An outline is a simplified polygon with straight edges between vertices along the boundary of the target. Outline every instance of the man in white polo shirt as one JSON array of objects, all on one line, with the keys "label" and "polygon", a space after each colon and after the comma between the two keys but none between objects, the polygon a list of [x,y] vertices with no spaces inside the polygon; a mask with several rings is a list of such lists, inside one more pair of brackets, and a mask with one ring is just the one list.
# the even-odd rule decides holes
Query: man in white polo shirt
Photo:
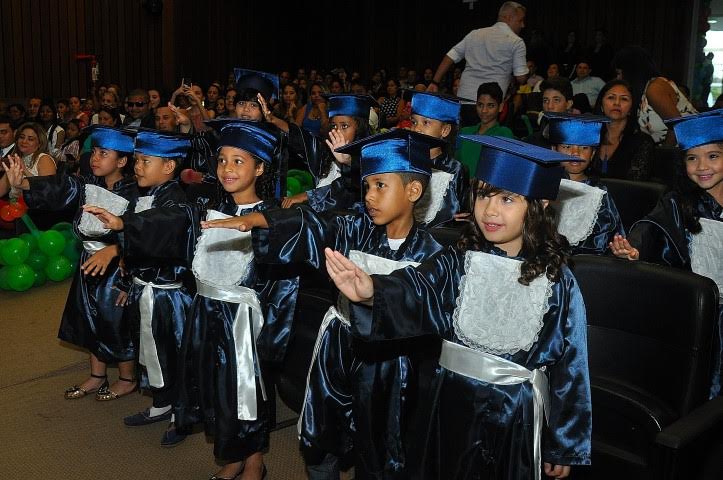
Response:
[{"label": "man in white polo shirt", "polygon": [[[431,92],[438,92],[438,85],[451,66],[462,60],[466,60],[466,66],[462,74],[457,95],[462,98],[475,99],[477,90],[480,84],[488,82],[497,82],[503,92],[507,92],[512,75],[518,83],[524,83],[528,72],[526,61],[526,48],[524,42],[518,35],[524,26],[526,8],[516,2],[508,1],[501,6],[498,15],[498,21],[493,26],[474,30],[467,34],[462,41],[453,47],[442,60],[427,90]],[[465,122],[465,112],[470,114],[472,123],[478,122],[474,105],[463,105],[462,121]]]}]

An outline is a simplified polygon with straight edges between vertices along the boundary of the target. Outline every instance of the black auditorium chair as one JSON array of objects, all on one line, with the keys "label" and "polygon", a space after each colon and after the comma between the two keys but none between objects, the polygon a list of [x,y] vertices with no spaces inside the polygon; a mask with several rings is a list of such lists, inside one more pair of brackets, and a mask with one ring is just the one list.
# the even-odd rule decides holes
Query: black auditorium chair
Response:
[{"label": "black auditorium chair", "polygon": [[707,478],[697,470],[723,435],[723,397],[708,401],[717,318],[718,291],[713,280],[686,271],[640,262],[633,262],[607,257],[582,255],[573,257],[573,271],[579,283],[587,309],[589,360],[592,392],[593,432],[592,468],[579,468],[575,478],[629,478],[642,479]]},{"label": "black auditorium chair", "polygon": [[634,181],[609,178],[602,178],[599,183],[606,186],[609,194],[615,203],[620,214],[624,227],[628,233],[632,225],[650,212],[656,205],[659,199],[667,189],[666,186],[658,183]]},{"label": "black auditorium chair", "polygon": [[[279,396],[286,405],[299,414],[302,405],[308,370],[321,321],[329,307],[336,301],[337,292],[324,272],[307,269],[301,277],[301,285],[298,296],[294,324],[288,349],[276,385]],[[450,228],[440,227],[429,230],[441,245],[453,245],[460,236],[460,228]]]}]

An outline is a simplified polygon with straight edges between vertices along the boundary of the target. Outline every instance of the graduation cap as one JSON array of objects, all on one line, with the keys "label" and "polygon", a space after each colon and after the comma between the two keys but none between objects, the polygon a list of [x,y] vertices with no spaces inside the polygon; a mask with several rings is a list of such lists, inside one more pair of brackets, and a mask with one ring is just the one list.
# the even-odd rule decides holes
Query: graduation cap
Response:
[{"label": "graduation cap", "polygon": [[565,161],[575,161],[579,159],[552,150],[539,147],[513,139],[484,135],[471,135],[463,134],[460,138],[481,144],[481,152],[475,176],[476,178],[496,187],[534,199],[556,199],[560,183],[565,171],[558,163]]},{"label": "graduation cap", "polygon": [[378,103],[374,98],[369,95],[349,94],[323,94],[322,96],[328,100],[328,105],[327,109],[329,118],[339,115],[360,117],[368,120],[371,107],[379,107]]},{"label": "graduation cap", "polygon": [[461,103],[474,102],[470,100],[440,93],[421,92],[410,90],[408,94],[412,95],[411,102],[411,110],[413,114],[417,114],[427,118],[438,120],[447,123],[458,124],[461,106]]},{"label": "graduation cap", "polygon": [[177,158],[186,156],[191,146],[190,140],[187,136],[170,134],[170,133],[147,129],[139,129],[136,135],[135,142],[135,151],[142,154],[152,156],[164,158]]},{"label": "graduation cap", "polygon": [[270,73],[240,68],[235,68],[234,73],[236,81],[236,88],[240,91],[248,89],[252,89],[260,92],[264,99],[269,100],[278,98],[279,84],[279,80],[278,76]]},{"label": "graduation cap", "polygon": [[549,121],[548,133],[550,142],[555,145],[564,144],[569,145],[592,146],[599,146],[601,139],[601,131],[603,124],[610,123],[609,117],[594,115],[577,115],[565,113],[545,112],[544,115]]},{"label": "graduation cap", "polygon": [[278,140],[277,136],[260,122],[246,121],[235,119],[219,119],[205,122],[220,132],[219,149],[224,146],[229,146],[238,148],[246,151],[267,163],[272,163]]},{"label": "graduation cap", "polygon": [[91,125],[84,130],[90,135],[91,146],[127,153],[132,153],[134,150],[134,132],[129,130],[121,129],[100,125]]},{"label": "graduation cap", "polygon": [[719,142],[723,142],[723,109],[718,109],[707,112],[691,115],[669,119],[664,122],[673,128],[679,147],[684,150],[707,144]]},{"label": "graduation cap", "polygon": [[404,129],[395,129],[390,131],[374,135],[355,141],[337,149],[338,153],[360,154],[361,158],[360,165],[362,178],[373,174],[388,173],[416,173],[431,176],[431,169],[430,148],[443,146],[446,142],[444,140]]}]

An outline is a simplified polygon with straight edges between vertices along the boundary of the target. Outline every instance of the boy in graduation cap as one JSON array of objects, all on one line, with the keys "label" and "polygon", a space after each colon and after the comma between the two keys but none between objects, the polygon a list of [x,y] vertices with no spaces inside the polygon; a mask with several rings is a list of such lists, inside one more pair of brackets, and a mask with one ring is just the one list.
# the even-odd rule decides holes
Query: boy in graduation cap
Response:
[{"label": "boy in graduation cap", "polygon": [[[349,330],[348,305],[342,295],[336,306],[329,309],[322,323],[309,373],[304,405],[299,422],[302,447],[310,478],[338,478],[337,458],[355,450],[355,469],[357,477],[402,474],[406,466],[407,451],[404,440],[408,417],[408,403],[416,399],[415,363],[422,362],[431,345],[421,341],[411,343],[395,342],[373,345],[352,342]],[[444,145],[442,140],[404,130],[394,130],[355,142],[338,149],[342,153],[361,153],[360,167],[365,189],[366,212],[341,216],[326,212],[317,213],[303,204],[291,209],[270,211],[203,224],[205,228],[233,228],[252,232],[255,252],[258,260],[271,263],[306,262],[317,268],[322,268],[324,247],[333,247],[357,259],[370,272],[384,273],[417,263],[441,250],[441,246],[415,221],[414,207],[422,196],[431,176],[429,149]],[[405,355],[413,349],[418,357],[413,361]]]},{"label": "boy in graduation cap", "polygon": [[442,147],[437,146],[430,149],[433,172],[429,187],[425,193],[425,197],[418,204],[415,213],[416,220],[430,227],[440,226],[454,220],[456,215],[468,212],[467,202],[469,187],[469,173],[454,156],[459,118],[462,99],[442,94],[412,91],[411,103],[411,119],[413,131],[445,140],[446,144]]},{"label": "boy in graduation cap", "polygon": [[720,297],[718,313],[718,330],[714,347],[716,355],[710,393],[711,398],[722,395],[721,380],[723,373],[723,109],[672,119],[666,121],[673,129],[680,148],[684,153],[679,159],[675,190],[664,195],[653,210],[642,219],[634,224],[628,239],[618,235],[611,244],[611,248],[616,256],[633,260],[641,260],[691,271],[714,280],[718,286]]},{"label": "boy in graduation cap", "polygon": [[616,235],[625,235],[624,227],[615,203],[608,193],[606,188],[592,172],[590,167],[591,161],[600,143],[602,125],[611,121],[605,116],[577,115],[563,113],[545,112],[544,116],[548,123],[548,134],[553,150],[576,157],[574,161],[561,162],[569,179],[562,179],[560,193],[555,206],[559,210],[558,231],[565,236],[573,249],[573,254],[589,254],[602,255],[609,252],[609,244]]},{"label": "boy in graduation cap", "polygon": [[[181,345],[178,380],[178,401],[175,410],[177,428],[185,429],[198,422],[204,423],[206,432],[214,437],[214,455],[223,466],[212,479],[234,479],[243,472],[251,478],[261,478],[264,469],[263,454],[269,447],[270,416],[267,392],[273,385],[266,383],[262,360],[271,361],[288,341],[299,278],[286,278],[274,271],[273,267],[259,263],[254,257],[250,235],[226,230],[200,230],[201,222],[262,211],[275,205],[273,166],[278,139],[263,123],[237,121],[221,125],[216,175],[222,188],[218,201],[212,202],[202,199],[195,203],[156,208],[118,217],[94,211],[108,228],[123,232],[124,248],[138,256],[173,263],[182,262],[191,268],[196,282],[196,292],[187,317]],[[154,225],[152,236],[147,235],[144,226]]]},{"label": "boy in graduation cap", "polygon": [[350,302],[352,334],[370,342],[431,335],[442,337],[442,346],[435,380],[437,388],[420,397],[428,401],[428,431],[418,433],[423,446],[412,450],[417,456],[408,462],[413,468],[408,478],[472,478],[540,479],[543,474],[560,479],[569,476],[572,465],[589,465],[591,450],[591,404],[587,358],[585,305],[574,277],[566,264],[569,245],[555,230],[552,201],[557,195],[563,171],[558,162],[572,160],[570,156],[510,139],[479,135],[463,137],[483,145],[475,177],[473,219],[458,245],[428,259],[416,268],[408,267],[386,275],[369,275],[339,252],[326,251],[327,268],[333,281]]},{"label": "boy in graduation cap", "polygon": [[[172,407],[176,400],[178,355],[187,311],[192,299],[191,293],[194,289],[188,270],[183,263],[148,257],[139,254],[127,240],[134,237],[147,237],[151,242],[159,225],[128,221],[118,237],[121,256],[133,280],[126,315],[137,332],[139,340],[139,363],[142,367],[142,378],[141,385],[150,390],[153,400],[152,406],[142,412],[124,418],[125,425],[133,427],[147,425],[161,421],[171,421],[161,441],[161,446],[174,446],[186,437],[175,431]],[[191,144],[187,137],[150,130],[138,130],[135,141],[135,175],[141,194],[135,206],[134,214],[153,208],[173,207],[186,201],[186,197],[178,181],[178,176]],[[84,210],[90,213],[101,213],[102,209],[87,204]],[[175,242],[186,242],[180,237]]]}]

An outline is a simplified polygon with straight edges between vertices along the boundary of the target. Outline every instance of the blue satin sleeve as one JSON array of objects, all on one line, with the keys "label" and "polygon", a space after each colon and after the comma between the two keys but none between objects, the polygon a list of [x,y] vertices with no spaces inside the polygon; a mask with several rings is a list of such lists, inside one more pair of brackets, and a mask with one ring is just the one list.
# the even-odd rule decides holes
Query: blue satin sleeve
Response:
[{"label": "blue satin sleeve", "polygon": [[29,208],[33,209],[56,210],[62,210],[68,208],[79,208],[81,200],[84,196],[84,190],[85,182],[82,177],[67,175],[57,175],[28,177],[30,189],[23,193],[23,197]]},{"label": "blue satin sleeve", "polygon": [[363,339],[373,341],[414,337],[432,334],[448,339],[452,337],[452,314],[455,308],[461,277],[464,272],[464,253],[451,247],[427,259],[418,268],[408,267],[398,270],[387,276],[372,275],[374,286],[373,308],[369,309],[363,305],[351,304],[351,314],[352,332]]},{"label": "blue satin sleeve", "polygon": [[452,157],[443,155],[433,160],[433,168],[454,174],[447,188],[444,199],[444,203],[431,222],[426,225],[429,228],[440,226],[448,222],[453,222],[455,214],[469,211],[469,175],[464,165]]},{"label": "blue satin sleeve", "polygon": [[[598,211],[597,218],[592,233],[579,244],[573,247],[573,254],[582,254],[605,255],[609,250],[609,244],[617,233],[625,237],[626,233],[621,218],[614,201],[609,194],[603,195],[601,206]],[[598,188],[603,188],[599,185]]]},{"label": "blue satin sleeve", "polygon": [[329,212],[318,213],[304,205],[299,205],[294,208],[266,210],[262,212],[268,224],[268,229],[253,229],[252,234],[255,256],[260,263],[281,264],[305,262],[315,268],[321,268],[324,264],[324,251],[326,247],[347,252],[349,245],[357,245],[367,223],[361,215],[339,215]]},{"label": "blue satin sleeve", "polygon": [[661,198],[653,211],[632,226],[629,238],[630,244],[640,251],[640,260],[672,267],[690,269],[690,258],[688,250],[689,235],[684,226],[679,206],[675,195],[671,193]]},{"label": "blue satin sleeve", "polygon": [[576,281],[569,269],[564,268],[561,281],[554,285],[553,297],[549,301],[550,307],[545,318],[545,324],[538,340],[530,354],[532,359],[538,356],[540,364],[547,364],[549,382],[550,404],[549,419],[543,444],[543,460],[556,465],[590,465],[591,447],[592,415],[586,332],[586,312],[583,298]]}]

